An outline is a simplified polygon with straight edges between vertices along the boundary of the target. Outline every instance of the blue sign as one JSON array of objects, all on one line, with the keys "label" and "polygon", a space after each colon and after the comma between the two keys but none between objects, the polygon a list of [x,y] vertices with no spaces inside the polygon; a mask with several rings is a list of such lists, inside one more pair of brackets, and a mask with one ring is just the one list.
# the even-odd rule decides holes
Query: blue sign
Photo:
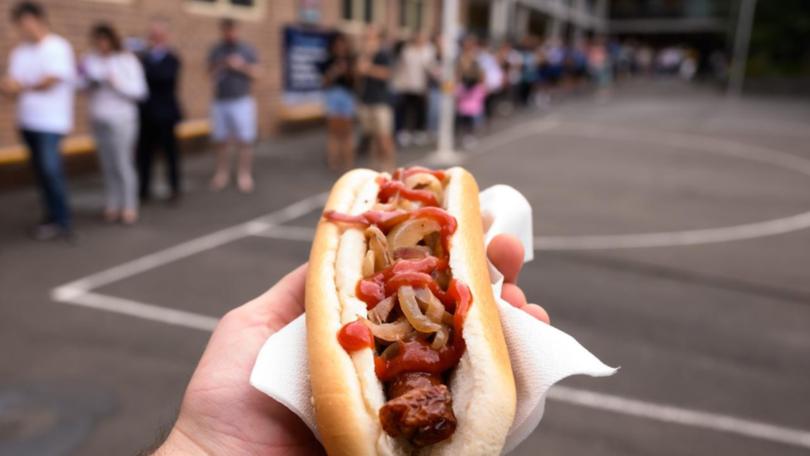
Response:
[{"label": "blue sign", "polygon": [[283,97],[284,103],[290,105],[315,102],[320,102],[322,98],[322,67],[328,56],[330,44],[334,35],[333,31],[316,28],[295,26],[286,26],[283,33]]}]

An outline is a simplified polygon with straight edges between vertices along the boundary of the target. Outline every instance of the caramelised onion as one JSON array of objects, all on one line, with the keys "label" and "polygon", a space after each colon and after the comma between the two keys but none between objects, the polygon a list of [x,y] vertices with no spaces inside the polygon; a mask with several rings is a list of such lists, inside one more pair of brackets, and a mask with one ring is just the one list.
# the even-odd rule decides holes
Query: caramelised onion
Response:
[{"label": "caramelised onion", "polygon": [[388,244],[392,251],[405,247],[409,247],[416,246],[418,242],[430,234],[442,230],[439,224],[436,220],[429,218],[421,217],[407,220],[393,228],[387,235]]},{"label": "caramelised onion", "polygon": [[390,313],[393,309],[395,304],[394,296],[390,296],[380,301],[374,308],[372,308],[368,313],[368,319],[372,322],[378,324],[382,324],[387,320]]},{"label": "caramelised onion", "polygon": [[416,173],[407,177],[404,182],[407,188],[420,190],[425,189],[431,191],[435,196],[440,207],[442,203],[443,190],[441,182],[433,175],[429,173]]},{"label": "caramelised onion", "polygon": [[385,348],[380,355],[381,358],[386,359],[390,359],[397,355],[399,351],[400,347],[400,343],[394,342]]},{"label": "caramelised onion", "polygon": [[452,325],[453,321],[452,315],[446,311],[444,306],[440,300],[427,288],[420,287],[415,289],[415,295],[418,300],[419,301],[425,304],[425,314],[432,322],[441,323]]},{"label": "caramelised onion", "polygon": [[396,208],[401,209],[408,211],[412,211],[420,207],[421,207],[421,203],[409,200],[404,198],[400,198]]},{"label": "caramelised onion", "polygon": [[434,350],[439,350],[445,347],[449,339],[449,329],[444,326],[438,331],[437,331],[431,344],[431,348],[436,349]]},{"label": "caramelised onion", "polygon": [[407,285],[399,287],[397,294],[400,308],[410,324],[418,331],[422,333],[432,333],[441,329],[441,324],[430,320],[421,310],[417,302],[413,287]]},{"label": "caramelised onion", "polygon": [[395,211],[399,207],[399,203],[400,199],[399,195],[397,194],[388,201],[389,202],[383,203],[378,201],[373,205],[373,210],[380,211],[384,211],[386,212],[391,211]]},{"label": "caramelised onion", "polygon": [[362,265],[362,274],[363,278],[367,278],[375,273],[375,256],[373,250],[368,249],[364,258]]},{"label": "caramelised onion", "polygon": [[426,246],[417,245],[417,246],[402,247],[395,250],[393,254],[395,260],[400,259],[421,259],[426,257],[430,255],[430,249]]},{"label": "caramelised onion", "polygon": [[390,342],[395,342],[401,340],[411,333],[414,330],[408,320],[401,318],[392,323],[387,323],[377,324],[365,319],[363,321],[369,328],[375,337]]},{"label": "caramelised onion", "polygon": [[375,260],[374,267],[375,271],[383,269],[393,264],[393,257],[390,250],[386,236],[377,226],[371,225],[366,229],[365,233],[369,240],[369,247],[374,253]]}]

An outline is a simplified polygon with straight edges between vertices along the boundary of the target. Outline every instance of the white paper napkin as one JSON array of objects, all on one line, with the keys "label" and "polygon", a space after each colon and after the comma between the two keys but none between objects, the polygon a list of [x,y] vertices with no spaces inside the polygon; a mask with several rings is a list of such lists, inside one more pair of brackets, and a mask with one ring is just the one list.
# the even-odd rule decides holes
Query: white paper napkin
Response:
[{"label": "white paper napkin", "polygon": [[[511,451],[537,427],[543,415],[546,393],[553,384],[571,375],[609,376],[616,371],[604,364],[569,335],[549,325],[542,323],[499,298],[504,277],[490,264],[490,272],[501,315],[501,321],[510,355],[517,391],[517,406],[515,418],[507,438],[504,453]],[[253,386],[289,408],[318,436],[312,403],[307,359],[305,319],[302,315],[269,338],[260,351],[249,380]],[[525,247],[525,262],[533,258],[533,237],[531,207],[523,195],[510,186],[496,185],[480,193],[481,209],[486,228],[485,239],[486,244],[497,234],[512,234],[519,238]]]}]

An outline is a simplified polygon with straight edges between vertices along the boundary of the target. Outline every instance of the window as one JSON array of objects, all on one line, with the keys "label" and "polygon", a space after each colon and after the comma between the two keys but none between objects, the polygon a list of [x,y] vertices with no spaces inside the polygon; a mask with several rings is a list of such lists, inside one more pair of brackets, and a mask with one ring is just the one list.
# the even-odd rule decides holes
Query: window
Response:
[{"label": "window", "polygon": [[253,20],[257,20],[263,17],[266,0],[185,0],[187,10],[194,13],[217,16],[218,17],[231,17],[239,19]]},{"label": "window", "polygon": [[399,18],[400,26],[412,31],[417,31],[422,29],[423,23],[423,17],[425,2],[422,0],[399,0]]},{"label": "window", "polygon": [[366,23],[367,24],[374,23],[380,12],[379,8],[375,8],[377,2],[374,0],[342,0],[342,17],[345,21],[350,22]]}]

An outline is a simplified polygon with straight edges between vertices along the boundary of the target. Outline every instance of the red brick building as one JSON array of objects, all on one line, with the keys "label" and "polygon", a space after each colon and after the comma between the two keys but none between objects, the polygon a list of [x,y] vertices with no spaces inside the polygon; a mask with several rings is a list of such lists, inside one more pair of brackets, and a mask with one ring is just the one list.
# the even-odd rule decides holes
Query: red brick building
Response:
[{"label": "red brick building", "polygon": [[[311,105],[286,106],[282,99],[282,31],[285,26],[307,21],[320,27],[339,29],[356,35],[369,23],[377,24],[390,34],[396,35],[415,29],[435,31],[440,20],[441,0],[38,0],[46,7],[52,30],[68,39],[80,56],[88,47],[88,32],[94,23],[104,20],[114,24],[125,38],[142,37],[151,18],[158,17],[169,19],[173,33],[173,44],[183,59],[181,94],[186,120],[180,129],[182,137],[207,133],[207,115],[211,94],[210,84],[206,72],[206,59],[209,47],[218,39],[218,20],[223,17],[234,17],[241,22],[243,38],[258,48],[263,77],[256,83],[254,92],[259,105],[259,125],[263,136],[273,134],[282,122],[317,117],[318,107]],[[15,127],[13,102],[6,99],[0,101],[0,163],[17,161],[24,157],[24,151],[19,147]],[[87,135],[86,107],[82,96],[78,94],[76,108],[77,126],[74,133],[64,144],[67,154],[92,150],[92,143]],[[7,21],[7,13],[17,0],[0,0],[3,25],[0,29],[0,67],[4,72],[10,50],[17,41],[16,33]]]}]

